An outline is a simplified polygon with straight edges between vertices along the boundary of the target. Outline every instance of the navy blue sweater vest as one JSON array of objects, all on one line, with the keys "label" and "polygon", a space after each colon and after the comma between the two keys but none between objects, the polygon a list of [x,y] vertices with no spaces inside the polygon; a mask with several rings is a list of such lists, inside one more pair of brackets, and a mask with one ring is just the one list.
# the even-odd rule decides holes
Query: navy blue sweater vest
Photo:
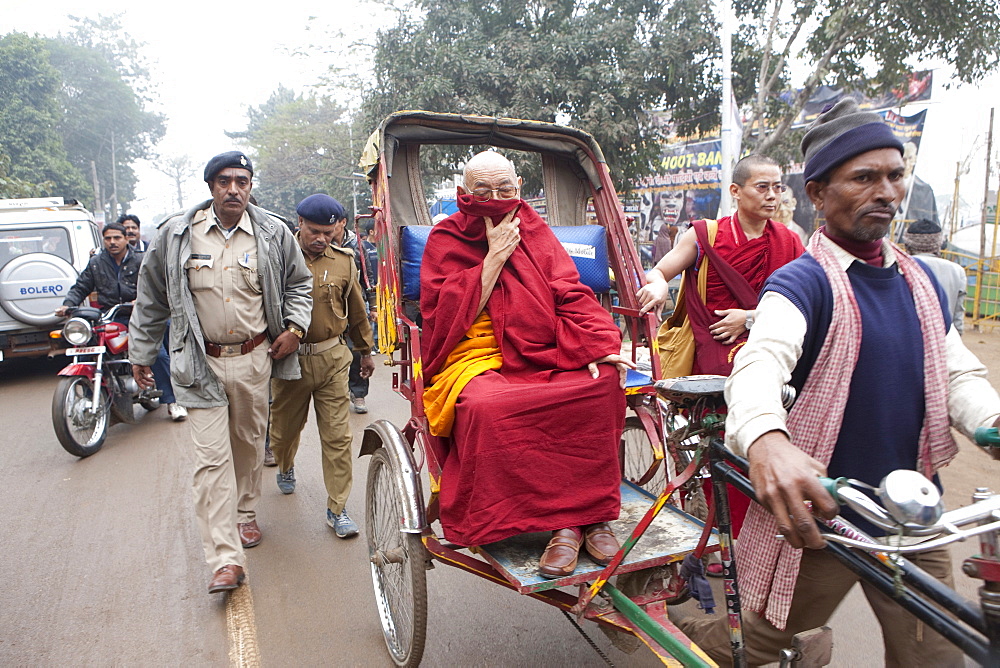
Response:
[{"label": "navy blue sweater vest", "polygon": [[[924,415],[923,341],[913,299],[908,285],[896,266],[876,267],[857,261],[849,267],[847,273],[857,301],[862,321],[862,342],[839,435],[827,472],[832,477],[851,477],[877,487],[885,475],[898,468],[916,469],[919,436]],[[773,291],[788,298],[806,318],[807,328],[802,354],[792,374],[792,385],[800,392],[824,342],[832,316],[833,300],[832,290],[821,266],[808,253],[773,273],[762,292]],[[942,308],[942,322],[946,332],[950,325],[946,297],[930,271],[920,264],[936,289]],[[843,508],[846,518],[875,535],[884,533]]]}]

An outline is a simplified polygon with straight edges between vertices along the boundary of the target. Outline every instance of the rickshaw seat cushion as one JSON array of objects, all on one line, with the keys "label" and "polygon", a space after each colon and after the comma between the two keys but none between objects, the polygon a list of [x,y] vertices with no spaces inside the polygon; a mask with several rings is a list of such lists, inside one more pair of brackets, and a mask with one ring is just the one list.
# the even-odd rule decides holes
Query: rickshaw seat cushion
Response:
[{"label": "rickshaw seat cushion", "polygon": [[627,369],[625,388],[642,387],[652,384],[652,379],[650,375],[634,369]]},{"label": "rickshaw seat cushion", "polygon": [[[597,294],[609,292],[611,287],[605,227],[598,225],[583,225],[581,226],[558,226],[550,228],[574,261],[582,283],[588,286]],[[424,249],[432,226],[405,226],[401,228],[400,241],[402,297],[406,300],[420,301],[420,269]]]}]

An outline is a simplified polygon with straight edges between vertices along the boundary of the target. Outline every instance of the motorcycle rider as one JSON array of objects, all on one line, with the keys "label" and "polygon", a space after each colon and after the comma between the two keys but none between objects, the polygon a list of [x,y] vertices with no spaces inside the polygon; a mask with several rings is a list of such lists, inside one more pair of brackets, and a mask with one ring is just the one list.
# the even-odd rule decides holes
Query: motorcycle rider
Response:
[{"label": "motorcycle rider", "polygon": [[[97,292],[97,303],[101,310],[105,311],[115,305],[134,301],[139,268],[142,260],[142,254],[130,247],[124,226],[116,222],[106,224],[102,231],[105,252],[96,254],[90,259],[86,268],[82,271],[73,287],[69,290],[61,306],[55,310],[55,314],[61,317],[65,316],[69,307],[77,306],[92,292]],[[118,320],[124,324],[128,325],[128,316],[124,315]]]}]

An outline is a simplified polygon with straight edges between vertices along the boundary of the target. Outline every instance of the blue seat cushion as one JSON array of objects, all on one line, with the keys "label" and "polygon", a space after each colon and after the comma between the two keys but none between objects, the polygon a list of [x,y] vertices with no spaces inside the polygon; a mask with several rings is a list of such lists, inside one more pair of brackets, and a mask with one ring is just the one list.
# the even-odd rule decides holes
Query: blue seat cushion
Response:
[{"label": "blue seat cushion", "polygon": [[652,380],[650,375],[641,371],[630,369],[628,369],[626,376],[626,388],[643,387],[652,384]]},{"label": "blue seat cushion", "polygon": [[[605,227],[598,225],[586,225],[584,226],[562,226],[550,228],[573,260],[580,275],[581,282],[588,286],[596,293],[605,293],[611,289]],[[424,248],[432,226],[406,226],[401,229],[400,239],[401,259],[401,277],[403,298],[407,300],[420,301],[420,269]]]}]

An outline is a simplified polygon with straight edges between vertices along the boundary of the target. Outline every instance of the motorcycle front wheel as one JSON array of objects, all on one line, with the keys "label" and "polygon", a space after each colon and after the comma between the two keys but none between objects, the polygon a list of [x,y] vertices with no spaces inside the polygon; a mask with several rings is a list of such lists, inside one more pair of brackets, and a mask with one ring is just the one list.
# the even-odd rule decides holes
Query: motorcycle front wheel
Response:
[{"label": "motorcycle front wheel", "polygon": [[109,424],[109,403],[105,400],[96,414],[90,411],[94,396],[93,379],[79,376],[61,378],[54,394],[52,405],[52,419],[55,432],[60,443],[67,452],[81,458],[87,457],[97,452],[102,446],[105,440]]}]

